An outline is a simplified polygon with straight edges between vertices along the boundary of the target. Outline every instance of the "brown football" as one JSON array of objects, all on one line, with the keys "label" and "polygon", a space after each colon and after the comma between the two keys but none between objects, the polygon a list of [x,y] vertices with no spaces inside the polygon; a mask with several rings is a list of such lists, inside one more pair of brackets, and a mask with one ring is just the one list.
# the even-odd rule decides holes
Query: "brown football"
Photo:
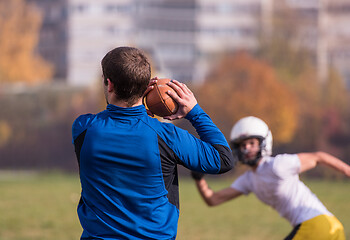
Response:
[{"label": "brown football", "polygon": [[176,113],[178,108],[178,104],[166,93],[169,90],[175,92],[171,87],[166,84],[172,79],[158,79],[156,84],[155,82],[154,87],[150,92],[149,91],[145,97],[145,101],[148,109],[154,114],[158,116],[163,117],[171,115]]}]

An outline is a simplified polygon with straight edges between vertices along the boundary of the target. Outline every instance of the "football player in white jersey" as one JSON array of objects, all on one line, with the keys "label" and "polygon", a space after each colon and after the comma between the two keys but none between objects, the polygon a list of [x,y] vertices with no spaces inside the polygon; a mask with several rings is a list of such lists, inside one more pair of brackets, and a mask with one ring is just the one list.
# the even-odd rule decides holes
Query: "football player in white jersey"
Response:
[{"label": "football player in white jersey", "polygon": [[233,153],[241,163],[248,165],[250,169],[237,178],[230,186],[219,191],[213,191],[208,185],[202,174],[194,172],[192,172],[192,176],[196,181],[196,185],[204,201],[210,206],[215,206],[235,198],[243,194],[246,195],[252,192],[256,195],[259,200],[275,209],[283,217],[288,220],[293,227],[292,232],[284,239],[330,240],[345,240],[345,236],[343,227],[339,220],[331,213],[299,178],[299,174],[313,168],[318,164],[323,164],[343,173],[350,178],[350,166],[337,158],[326,153],[322,152],[291,154],[282,154],[272,157],[272,134],[265,122],[258,118],[250,116],[241,119],[233,126],[230,139]]}]

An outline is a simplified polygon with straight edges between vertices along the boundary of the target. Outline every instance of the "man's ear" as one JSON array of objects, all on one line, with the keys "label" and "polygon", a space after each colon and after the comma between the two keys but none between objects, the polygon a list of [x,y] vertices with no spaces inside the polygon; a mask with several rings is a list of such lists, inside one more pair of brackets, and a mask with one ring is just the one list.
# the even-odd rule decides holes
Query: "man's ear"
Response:
[{"label": "man's ear", "polygon": [[114,84],[109,80],[111,79],[107,79],[107,88],[108,92],[113,92],[114,90]]}]

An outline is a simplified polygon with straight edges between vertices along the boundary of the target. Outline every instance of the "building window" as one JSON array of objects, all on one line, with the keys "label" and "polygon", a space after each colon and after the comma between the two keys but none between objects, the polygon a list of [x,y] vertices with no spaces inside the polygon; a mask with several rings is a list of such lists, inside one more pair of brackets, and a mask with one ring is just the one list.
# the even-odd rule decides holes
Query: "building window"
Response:
[{"label": "building window", "polygon": [[109,4],[105,6],[105,11],[108,13],[129,13],[133,10],[132,9],[130,5],[128,5],[112,4]]},{"label": "building window", "polygon": [[86,12],[88,9],[88,5],[84,4],[76,4],[78,5],[74,5],[72,8],[72,12],[81,13]]}]

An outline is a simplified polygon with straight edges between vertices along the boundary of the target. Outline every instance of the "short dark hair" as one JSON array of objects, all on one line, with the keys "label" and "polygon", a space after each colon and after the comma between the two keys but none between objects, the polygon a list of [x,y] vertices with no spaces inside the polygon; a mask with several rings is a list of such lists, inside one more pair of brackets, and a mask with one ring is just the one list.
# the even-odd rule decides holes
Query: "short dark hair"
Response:
[{"label": "short dark hair", "polygon": [[114,84],[114,91],[118,100],[122,100],[126,102],[131,106],[136,103],[138,99],[142,97],[148,86],[151,76],[151,67],[149,62],[147,58],[144,53],[140,50],[136,48],[130,47],[118,47],[108,52],[104,57],[101,62],[104,79],[104,84],[107,85],[107,78]]}]

